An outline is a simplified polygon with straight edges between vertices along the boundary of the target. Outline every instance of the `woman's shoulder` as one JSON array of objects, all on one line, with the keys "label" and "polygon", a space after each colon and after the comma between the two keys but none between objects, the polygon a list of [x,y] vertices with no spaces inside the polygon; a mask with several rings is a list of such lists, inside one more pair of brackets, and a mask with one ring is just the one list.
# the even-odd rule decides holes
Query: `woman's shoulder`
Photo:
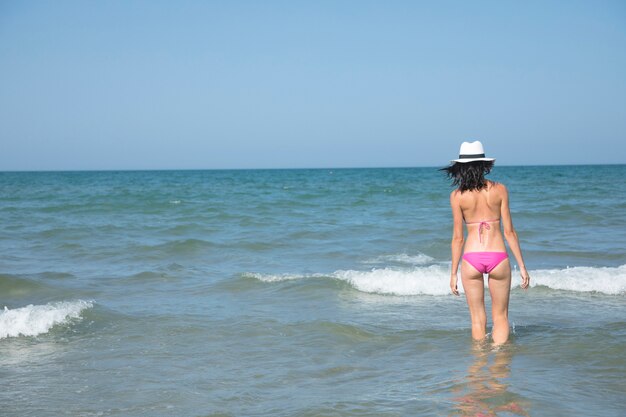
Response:
[{"label": "woman's shoulder", "polygon": [[498,192],[507,193],[507,189],[505,185],[502,183],[489,180],[488,182],[488,186],[490,191],[492,190]]}]

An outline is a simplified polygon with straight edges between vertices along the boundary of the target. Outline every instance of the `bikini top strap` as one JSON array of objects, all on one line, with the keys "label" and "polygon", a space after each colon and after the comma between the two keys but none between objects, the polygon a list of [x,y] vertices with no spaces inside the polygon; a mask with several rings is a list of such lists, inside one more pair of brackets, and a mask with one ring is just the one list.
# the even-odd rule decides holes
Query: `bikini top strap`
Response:
[{"label": "bikini top strap", "polygon": [[490,220],[486,220],[473,222],[469,222],[465,221],[466,224],[478,224],[494,222],[500,221],[500,219],[494,219]]},{"label": "bikini top strap", "polygon": [[497,222],[501,220],[499,219],[494,219],[492,220],[487,220],[475,222],[466,222],[466,224],[479,224],[478,231],[479,238],[479,242],[482,243],[482,233],[483,229],[490,230],[489,222]]}]

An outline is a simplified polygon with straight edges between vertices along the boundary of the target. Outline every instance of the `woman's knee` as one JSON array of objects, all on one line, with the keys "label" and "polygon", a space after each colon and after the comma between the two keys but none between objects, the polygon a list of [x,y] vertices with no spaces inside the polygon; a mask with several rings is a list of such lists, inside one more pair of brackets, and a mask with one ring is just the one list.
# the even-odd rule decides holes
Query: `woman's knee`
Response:
[{"label": "woman's knee", "polygon": [[486,324],[486,314],[483,312],[479,312],[471,315],[471,322],[473,326],[485,326]]},{"label": "woman's knee", "polygon": [[508,322],[508,311],[492,311],[492,318],[494,322]]}]

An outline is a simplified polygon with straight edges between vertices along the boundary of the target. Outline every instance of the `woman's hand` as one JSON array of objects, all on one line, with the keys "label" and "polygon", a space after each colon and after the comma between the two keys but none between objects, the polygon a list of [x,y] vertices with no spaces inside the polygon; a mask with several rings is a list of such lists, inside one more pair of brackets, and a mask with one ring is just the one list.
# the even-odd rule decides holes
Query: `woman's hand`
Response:
[{"label": "woman's hand", "polygon": [[457,285],[458,277],[457,278],[457,273],[452,273],[450,279],[450,287],[451,291],[454,295],[459,296],[459,293]]},{"label": "woman's hand", "polygon": [[520,273],[522,280],[521,288],[523,289],[527,289],[529,286],[530,281],[530,277],[526,269],[525,268],[521,268],[520,271]]}]

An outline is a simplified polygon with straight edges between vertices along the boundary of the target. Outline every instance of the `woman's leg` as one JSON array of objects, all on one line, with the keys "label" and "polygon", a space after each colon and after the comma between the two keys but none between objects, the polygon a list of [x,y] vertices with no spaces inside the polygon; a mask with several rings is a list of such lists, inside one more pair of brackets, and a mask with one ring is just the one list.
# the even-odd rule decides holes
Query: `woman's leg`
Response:
[{"label": "woman's leg", "polygon": [[474,340],[484,340],[486,333],[486,315],[484,301],[484,285],[483,274],[479,272],[470,264],[464,259],[461,266],[461,274],[463,287],[470,312],[472,329],[472,336]]},{"label": "woman's leg", "polygon": [[495,268],[489,273],[489,287],[492,303],[492,316],[493,324],[492,337],[495,345],[504,344],[508,340],[509,334],[508,308],[511,283],[511,270],[509,260],[505,259]]}]

